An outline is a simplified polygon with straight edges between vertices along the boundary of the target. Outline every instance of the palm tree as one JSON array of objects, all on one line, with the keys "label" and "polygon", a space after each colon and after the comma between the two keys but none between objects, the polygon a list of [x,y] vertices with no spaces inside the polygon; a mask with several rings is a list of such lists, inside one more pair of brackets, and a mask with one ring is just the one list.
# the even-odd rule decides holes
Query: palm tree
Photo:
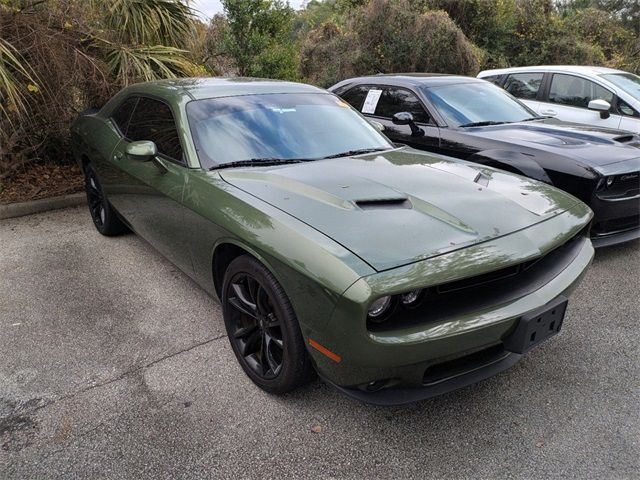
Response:
[{"label": "palm tree", "polygon": [[110,73],[122,84],[127,84],[133,81],[142,80],[148,81],[160,78],[168,78],[187,75],[195,70],[195,66],[188,57],[188,53],[184,48],[189,38],[195,34],[194,21],[194,13],[189,5],[180,0],[92,0],[94,9],[98,11],[106,31],[111,32],[106,38],[96,35],[94,44],[103,52]]},{"label": "palm tree", "polygon": [[135,82],[190,75],[198,68],[190,58],[190,53],[186,49],[195,33],[195,14],[186,0],[0,0],[0,121],[0,180],[20,165],[41,158],[63,158],[69,155],[68,138],[70,124],[80,111],[89,106],[96,106],[120,87]]}]

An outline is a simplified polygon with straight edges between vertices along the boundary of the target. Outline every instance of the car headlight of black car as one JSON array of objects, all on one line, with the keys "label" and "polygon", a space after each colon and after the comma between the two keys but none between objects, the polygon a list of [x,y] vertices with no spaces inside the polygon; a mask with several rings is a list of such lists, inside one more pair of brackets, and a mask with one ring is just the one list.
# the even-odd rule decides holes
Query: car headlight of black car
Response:
[{"label": "car headlight of black car", "polygon": [[640,189],[640,172],[633,172],[623,174],[608,176],[601,178],[597,187],[597,191],[600,196],[608,197],[611,196],[623,196],[627,194],[637,194],[638,189]]}]

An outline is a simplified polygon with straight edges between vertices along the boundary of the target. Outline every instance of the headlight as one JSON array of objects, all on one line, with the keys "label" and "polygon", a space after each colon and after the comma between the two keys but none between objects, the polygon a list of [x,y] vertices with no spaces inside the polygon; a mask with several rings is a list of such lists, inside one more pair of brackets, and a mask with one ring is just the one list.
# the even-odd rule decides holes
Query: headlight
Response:
[{"label": "headlight", "polygon": [[384,296],[374,301],[369,308],[368,315],[371,320],[375,322],[379,322],[384,320],[384,314],[390,309],[392,296]]},{"label": "headlight", "polygon": [[419,299],[422,292],[422,290],[416,290],[401,295],[401,302],[403,306],[412,306],[416,304]]}]

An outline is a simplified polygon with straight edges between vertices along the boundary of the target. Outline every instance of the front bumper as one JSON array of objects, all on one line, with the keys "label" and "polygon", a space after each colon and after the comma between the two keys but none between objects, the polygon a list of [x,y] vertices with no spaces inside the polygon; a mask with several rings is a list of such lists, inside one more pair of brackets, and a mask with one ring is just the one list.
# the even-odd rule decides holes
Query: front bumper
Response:
[{"label": "front bumper", "polygon": [[367,391],[362,389],[342,387],[322,378],[328,383],[341,392],[348,396],[369,404],[388,406],[412,403],[440,395],[474,384],[503,372],[519,361],[523,355],[510,352],[505,352],[492,359],[488,358],[484,364],[471,367],[466,371],[453,374],[448,378],[419,387],[409,388],[390,388],[373,391]]},{"label": "front bumper", "polygon": [[[593,257],[594,251],[590,241],[582,235],[569,263],[542,285],[536,285],[536,289],[473,311],[425,322],[389,332],[372,332],[366,328],[365,321],[354,322],[353,318],[362,318],[360,291],[371,285],[363,281],[356,282],[345,294],[342,304],[337,307],[332,319],[323,331],[307,332],[308,336],[335,352],[342,358],[340,362],[333,361],[312,348],[310,351],[320,376],[347,394],[367,402],[381,404],[394,404],[411,402],[450,391],[495,375],[514,364],[522,356],[505,350],[503,342],[515,329],[521,317],[539,309],[560,296],[567,296],[576,287]],[[417,265],[412,265],[382,276],[380,287],[391,293],[410,290],[406,286],[406,278],[421,274],[424,279],[428,270],[440,271],[458,262],[475,262],[475,268],[490,254],[490,247],[485,245],[476,249],[471,248]],[[543,228],[575,235],[591,217],[590,212],[548,222]],[[525,239],[517,237],[494,242],[497,250],[507,253],[515,240],[521,250]],[[562,221],[574,221],[576,226],[570,233]],[[394,292],[393,282],[398,282],[398,291]],[[434,378],[432,371],[439,372]]]},{"label": "front bumper", "polygon": [[591,231],[592,241],[596,248],[614,245],[640,238],[640,196],[622,199],[601,199],[595,193],[590,205],[594,213],[594,219]]}]

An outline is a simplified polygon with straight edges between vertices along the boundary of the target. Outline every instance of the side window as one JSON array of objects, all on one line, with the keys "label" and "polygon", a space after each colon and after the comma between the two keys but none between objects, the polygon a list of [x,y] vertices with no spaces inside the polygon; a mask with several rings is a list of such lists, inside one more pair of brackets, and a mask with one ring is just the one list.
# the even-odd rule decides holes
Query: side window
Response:
[{"label": "side window", "polygon": [[127,130],[132,113],[135,107],[138,100],[138,97],[129,97],[116,108],[111,117],[124,137],[127,135]]},{"label": "side window", "polygon": [[132,115],[127,133],[127,137],[133,141],[149,140],[155,142],[158,152],[171,158],[182,162],[182,150],[174,119],[170,108],[162,102],[149,98],[141,97]]},{"label": "side window", "polygon": [[429,116],[416,95],[409,91],[404,89],[391,87],[384,88],[379,100],[375,111],[375,115],[383,117],[390,118],[395,114],[399,112],[408,112],[412,113],[415,121],[421,123],[429,123]]},{"label": "side window", "polygon": [[618,98],[618,100],[617,109],[619,113],[625,116],[638,117],[640,117],[640,114],[633,109],[632,107],[622,100]]},{"label": "side window", "polygon": [[536,99],[537,94],[543,79],[543,73],[519,73],[515,74],[510,74],[507,79],[504,88],[515,97],[523,99]]},{"label": "side window", "polygon": [[500,86],[500,82],[502,75],[489,75],[491,76],[481,77],[482,80],[488,81],[496,85]]},{"label": "side window", "polygon": [[344,100],[358,110],[361,111],[363,105],[369,89],[371,87],[363,86],[356,86],[345,92],[341,96]]},{"label": "side window", "polygon": [[588,104],[591,100],[600,99],[612,103],[613,99],[613,93],[598,85],[590,81],[572,75],[558,74],[554,74],[552,78],[549,94],[549,101],[553,103],[578,107],[587,108]]}]

